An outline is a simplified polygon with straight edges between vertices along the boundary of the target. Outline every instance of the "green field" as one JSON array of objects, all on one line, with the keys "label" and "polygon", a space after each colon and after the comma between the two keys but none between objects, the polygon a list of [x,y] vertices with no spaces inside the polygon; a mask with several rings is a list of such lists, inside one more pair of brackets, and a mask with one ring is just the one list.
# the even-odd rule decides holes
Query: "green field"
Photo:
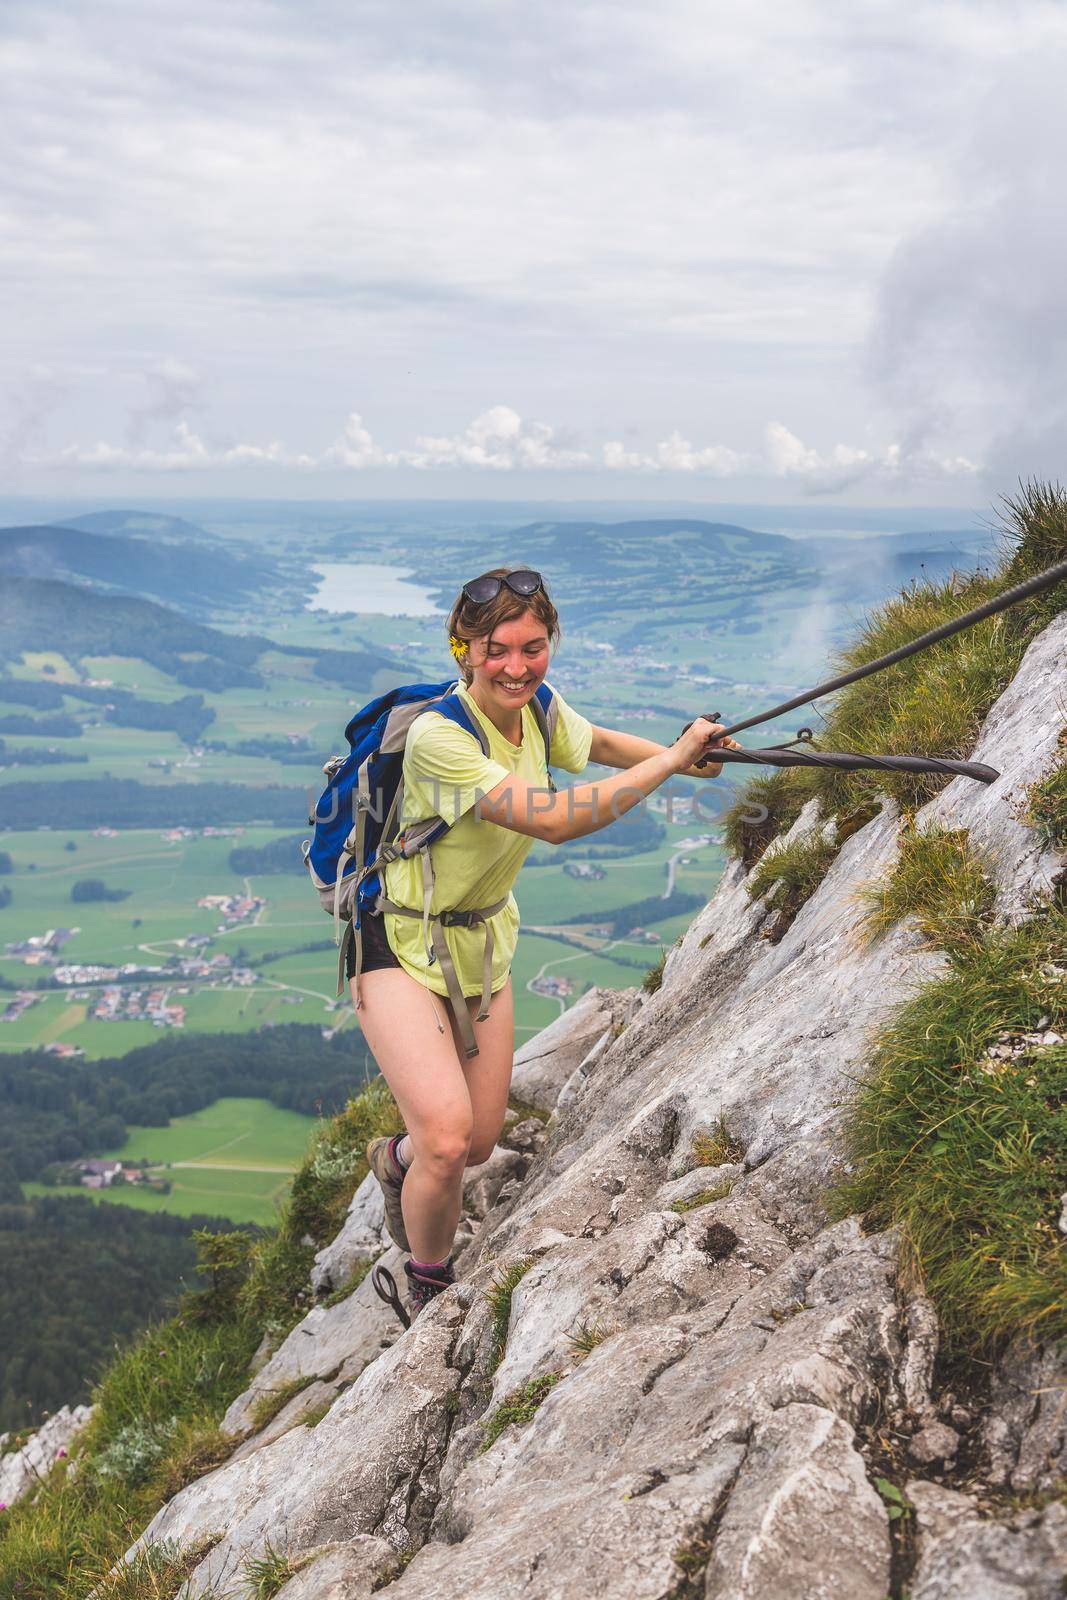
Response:
[{"label": "green field", "polygon": [[[347,997],[337,1006],[334,948],[304,949],[331,940],[331,925],[300,873],[239,877],[228,865],[232,848],[297,837],[296,832],[247,827],[238,835],[165,841],[159,831],[131,830],[107,839],[84,832],[10,832],[0,836],[0,847],[11,855],[15,871],[2,880],[12,891],[11,904],[0,909],[0,975],[15,987],[30,989],[51,969],[3,955],[3,946],[53,928],[78,928],[61,952],[65,961],[119,966],[130,963],[165,967],[170,958],[196,954],[177,943],[191,934],[211,937],[204,954],[227,953],[235,964],[251,963],[257,979],[252,987],[238,987],[225,975],[210,981],[162,972],[137,979],[141,990],[165,987],[167,1002],[184,1006],[186,1032],[244,1031],[270,1023],[301,1022],[358,1027]],[[557,926],[561,917],[587,916],[594,921],[610,909],[664,893],[668,862],[683,840],[704,826],[687,817],[668,828],[668,842],[658,849],[618,861],[601,861],[603,880],[574,880],[560,866],[525,867],[515,888],[524,926],[514,966],[517,1036],[524,1039],[559,1013],[559,1003],[528,992],[525,986],[547,959],[558,963],[574,953],[529,931],[534,926]],[[23,1049],[58,1041],[76,1042],[91,1059],[122,1053],[158,1038],[161,1030],[148,1020],[97,1020],[86,1015],[100,985],[46,992],[15,1020],[0,1022],[0,1049]],[[590,953],[563,968],[576,981],[568,1005],[592,982],[627,988],[641,974]],[[676,887],[710,897],[721,870],[720,851],[711,843],[689,852],[691,865],[677,867]],[[204,895],[247,893],[267,900],[254,918],[221,932],[219,911],[196,906]],[[128,898],[117,902],[71,902],[71,884],[85,877],[101,878],[109,888],[128,890]],[[646,921],[668,944],[690,917]],[[646,965],[654,964],[657,952],[650,947]],[[641,949],[629,949],[632,959],[644,958]]]},{"label": "green field", "polygon": [[287,1194],[292,1172],[305,1154],[314,1119],[274,1107],[267,1101],[227,1097],[198,1112],[176,1119],[166,1128],[131,1128],[123,1145],[97,1154],[131,1162],[148,1160],[173,1187],[165,1196],[127,1184],[102,1190],[57,1188],[31,1183],[23,1185],[27,1195],[78,1193],[103,1203],[127,1204],[140,1209],[186,1216],[201,1213],[225,1216],[235,1221],[272,1226],[277,1220],[277,1207]]}]

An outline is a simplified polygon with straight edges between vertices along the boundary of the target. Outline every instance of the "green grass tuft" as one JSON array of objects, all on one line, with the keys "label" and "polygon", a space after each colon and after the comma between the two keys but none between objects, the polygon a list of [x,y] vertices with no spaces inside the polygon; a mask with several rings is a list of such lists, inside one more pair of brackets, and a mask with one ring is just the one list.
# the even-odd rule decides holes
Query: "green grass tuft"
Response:
[{"label": "green grass tuft", "polygon": [[170,1539],[143,1545],[130,1560],[100,1575],[94,1594],[97,1600],[176,1600],[185,1581],[208,1552],[215,1541],[201,1542],[194,1546],[184,1548]]},{"label": "green grass tuft", "polygon": [[[1047,775],[1029,788],[1023,820],[1038,829],[1045,849],[1067,850],[1067,759],[1058,765]],[[1067,728],[1060,737],[1061,746],[1067,745]]]},{"label": "green grass tuft", "polygon": [[726,1179],[719,1184],[698,1193],[690,1198],[673,1202],[670,1209],[679,1214],[708,1205],[729,1195],[733,1188],[733,1180]]},{"label": "green grass tuft", "polygon": [[654,994],[661,988],[665,967],[667,952],[665,948],[661,953],[658,963],[646,971],[642,979],[642,989],[649,994]]},{"label": "green grass tuft", "polygon": [[368,1171],[364,1153],[367,1142],[373,1138],[403,1131],[403,1121],[386,1084],[381,1078],[374,1079],[360,1095],[351,1100],[345,1110],[321,1125],[310,1154],[295,1176],[288,1203],[288,1235],[298,1240],[306,1236],[321,1244],[336,1236],[342,1225],[352,1196]]},{"label": "green grass tuft", "polygon": [[557,1372],[551,1372],[529,1382],[522,1388],[513,1392],[496,1409],[485,1425],[485,1437],[480,1448],[480,1453],[488,1451],[504,1429],[511,1424],[522,1426],[529,1422],[552,1389],[565,1374]]},{"label": "green grass tuft", "polygon": [[741,796],[723,817],[723,840],[725,849],[748,870],[754,866],[773,839],[792,825],[812,791],[810,769],[791,768],[773,770],[750,779]]},{"label": "green grass tuft", "polygon": [[691,1160],[689,1170],[696,1167],[714,1167],[741,1162],[744,1157],[744,1150],[737,1140],[730,1134],[724,1116],[720,1113],[712,1132],[699,1132],[694,1136],[691,1147]]},{"label": "green grass tuft", "polygon": [[306,1562],[288,1552],[277,1551],[267,1539],[263,1556],[246,1559],[242,1565],[245,1591],[250,1600],[273,1600],[288,1580],[294,1576]]},{"label": "green grass tuft", "polygon": [[879,1036],[871,1080],[860,1086],[848,1119],[847,1139],[856,1170],[837,1188],[836,1213],[866,1212],[874,1226],[894,1225],[938,1308],[949,1349],[962,1355],[987,1356],[1020,1334],[1050,1340],[1067,1336],[1067,1259],[1057,1227],[1062,1195],[1067,1186],[1067,1045],[1028,1045],[1017,1060],[986,1053],[1028,1033],[1067,1033],[1067,912],[1049,906],[1021,927],[992,929],[951,952],[953,969],[903,1006]]},{"label": "green grass tuft", "polygon": [[583,1357],[612,1335],[613,1330],[603,1325],[598,1318],[589,1323],[583,1319],[579,1319],[572,1330],[566,1333],[566,1337],[576,1352]]},{"label": "green grass tuft", "polygon": [[518,1284],[534,1264],[534,1257],[525,1257],[503,1268],[484,1295],[492,1311],[493,1346],[490,1370],[494,1371],[503,1358],[509,1326],[513,1293]]},{"label": "green grass tuft", "polygon": [[777,942],[788,928],[803,905],[820,885],[837,852],[838,844],[827,842],[817,833],[788,843],[765,853],[760,859],[749,880],[747,888],[750,899],[764,899],[767,906],[777,911],[778,916],[769,934],[772,942]]},{"label": "green grass tuft", "polygon": [[273,1389],[265,1391],[258,1397],[251,1409],[250,1416],[253,1432],[259,1432],[269,1424],[292,1399],[316,1381],[315,1374],[305,1374],[291,1379]]},{"label": "green grass tuft", "polygon": [[932,829],[922,832],[910,827],[902,835],[897,863],[888,878],[863,890],[862,896],[868,907],[866,925],[869,936],[876,939],[909,914],[915,916],[924,935],[937,947],[948,950],[964,942],[980,939],[992,913],[996,889],[965,830]]}]

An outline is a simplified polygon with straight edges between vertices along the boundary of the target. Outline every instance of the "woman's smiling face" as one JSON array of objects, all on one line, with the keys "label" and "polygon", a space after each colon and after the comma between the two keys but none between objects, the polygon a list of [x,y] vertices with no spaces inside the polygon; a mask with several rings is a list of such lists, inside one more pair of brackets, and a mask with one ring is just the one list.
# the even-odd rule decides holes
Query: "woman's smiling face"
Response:
[{"label": "woman's smiling face", "polygon": [[498,625],[490,635],[472,639],[468,660],[473,673],[472,689],[480,686],[489,703],[504,707],[520,707],[530,699],[542,681],[548,669],[550,645],[545,625],[527,611],[518,618]]}]

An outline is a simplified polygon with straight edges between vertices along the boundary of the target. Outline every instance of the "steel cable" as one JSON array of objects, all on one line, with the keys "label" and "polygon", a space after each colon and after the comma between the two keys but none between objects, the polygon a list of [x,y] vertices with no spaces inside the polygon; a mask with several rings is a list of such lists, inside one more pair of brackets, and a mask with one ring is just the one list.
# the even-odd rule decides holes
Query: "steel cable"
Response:
[{"label": "steel cable", "polygon": [[[875,660],[829,680],[762,713],[741,720],[725,728],[718,738],[725,738],[768,721],[891,666],[1058,583],[1067,580],[1067,561],[1063,561],[1008,589],[978,607],[927,632]],[[820,766],[840,769],[927,772],[966,776],[987,784],[996,780],[1000,773],[981,764],[912,756],[876,756],[859,753],[800,751],[770,748],[756,751],[730,750],[711,745],[695,765],[724,761],[777,766]],[[718,714],[712,714],[707,720],[719,721]]]}]

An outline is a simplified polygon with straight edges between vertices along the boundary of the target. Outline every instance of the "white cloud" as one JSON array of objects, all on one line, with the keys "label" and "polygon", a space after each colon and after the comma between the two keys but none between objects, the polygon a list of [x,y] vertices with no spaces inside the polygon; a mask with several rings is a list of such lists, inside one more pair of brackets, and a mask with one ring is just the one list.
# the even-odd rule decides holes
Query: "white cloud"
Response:
[{"label": "white cloud", "polygon": [[928,449],[908,448],[893,442],[874,451],[838,443],[825,455],[811,448],[780,422],[771,422],[765,432],[766,468],[773,476],[800,480],[807,492],[832,494],[866,481],[885,487],[930,483],[948,479],[974,477],[982,470],[979,464],[961,455],[938,455]]},{"label": "white cloud", "polygon": [[394,455],[384,451],[375,443],[359,412],[351,412],[347,420],[341,438],[327,449],[316,463],[326,467],[335,466],[356,470],[374,466],[395,465],[398,458]]},{"label": "white cloud", "polygon": [[740,453],[725,445],[714,445],[698,448],[675,429],[648,454],[627,450],[620,441],[610,441],[601,448],[603,465],[609,469],[642,472],[671,472],[698,473],[714,478],[734,477],[753,470],[759,464],[754,457]]},{"label": "white cloud", "polygon": [[951,198],[939,214],[901,240],[881,284],[868,352],[872,377],[905,431],[923,449],[955,430],[976,441],[995,483],[1002,487],[1028,475],[1061,477],[1067,457],[1067,297],[1067,191],[1062,154],[1067,146],[1067,100],[1062,93],[1067,54],[1062,49],[1009,61],[955,161]]},{"label": "white cloud", "polygon": [[568,448],[556,442],[556,430],[543,422],[527,422],[509,406],[497,405],[482,413],[459,436],[418,436],[414,450],[402,452],[402,459],[416,468],[465,466],[503,471],[521,469],[548,470],[586,465],[590,458],[586,452]]},{"label": "white cloud", "polygon": [[499,473],[576,471],[590,474],[695,475],[715,479],[770,477],[796,480],[810,493],[834,493],[851,484],[867,480],[893,486],[976,474],[979,466],[963,457],[942,457],[890,443],[876,452],[837,443],[826,455],[809,446],[778,421],[767,424],[762,452],[739,451],[722,443],[697,447],[676,429],[649,451],[628,450],[618,441],[606,441],[596,453],[566,446],[551,424],[523,419],[513,408],[500,404],[480,413],[460,434],[417,437],[413,446],[386,449],[376,441],[358,411],[350,414],[339,439],[318,453],[297,452],[276,441],[269,444],[210,444],[184,420],[178,423],[168,449],[113,445],[102,440],[87,446],[72,443],[51,456],[39,453],[25,458],[32,464],[54,468],[81,467],[105,470],[128,468],[153,473],[202,471],[215,468],[262,467],[359,472],[374,468],[430,470],[462,468]]},{"label": "white cloud", "polygon": [[[8,308],[3,353],[12,373],[44,364],[57,374],[58,403],[30,419],[33,436],[125,438],[129,465],[204,458],[188,442],[160,436],[194,413],[209,461],[232,460],[202,429],[206,405],[233,437],[293,437],[293,467],[374,468],[585,471],[593,455],[611,472],[734,478],[763,456],[703,439],[756,438],[769,415],[802,416],[812,437],[842,437],[868,409],[857,361],[879,281],[900,242],[961,213],[975,220],[941,276],[973,279],[999,221],[991,202],[968,213],[953,163],[962,135],[1025,53],[1042,51],[1061,82],[1067,8],[1049,1],[875,0],[853,8],[813,0],[740,8],[730,0],[594,0],[519,8],[484,0],[419,0],[405,9],[377,0],[308,0],[297,9],[264,0],[186,0],[179,12],[117,0],[92,8],[68,0],[9,0],[0,14],[0,63],[7,89],[0,139],[0,291]],[[348,406],[355,371],[364,410],[414,445],[397,461],[347,428],[327,461],[301,434],[322,438]],[[504,421],[456,426],[502,392],[525,418],[567,412],[585,444],[527,421],[516,437]],[[945,456],[971,454],[963,371],[943,403]],[[930,319],[910,290],[890,303],[904,339],[923,338]],[[1016,138],[1005,128],[1002,173],[1010,179],[1041,137]],[[1062,179],[1046,139],[1045,212],[1062,216]],[[131,374],[121,386],[70,380],[71,369],[104,366]],[[1041,397],[1023,382],[1009,391],[1015,409]],[[991,286],[994,300],[1013,287],[1010,270]],[[794,461],[782,479],[817,475]],[[250,447],[278,465],[286,451]]]}]

